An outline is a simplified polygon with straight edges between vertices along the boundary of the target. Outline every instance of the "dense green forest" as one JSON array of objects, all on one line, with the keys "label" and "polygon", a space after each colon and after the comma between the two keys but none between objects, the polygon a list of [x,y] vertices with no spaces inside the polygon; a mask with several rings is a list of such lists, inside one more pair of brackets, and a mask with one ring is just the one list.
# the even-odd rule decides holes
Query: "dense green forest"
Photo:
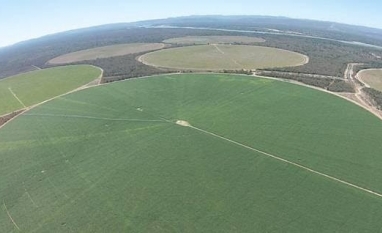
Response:
[{"label": "dense green forest", "polygon": [[375,49],[365,47],[346,44],[338,42],[315,39],[302,38],[283,36],[267,36],[267,41],[263,44],[267,46],[290,50],[304,54],[309,56],[309,63],[303,66],[295,67],[283,68],[267,69],[269,70],[295,72],[298,73],[315,74],[326,75],[330,76],[343,77],[345,71],[348,63],[370,63],[382,65],[382,61],[371,54],[380,53],[382,52]]},{"label": "dense green forest", "polygon": [[379,110],[382,110],[382,92],[379,91],[372,88],[363,88],[362,90],[373,100],[375,105],[376,105]]},{"label": "dense green forest", "polygon": [[133,54],[122,56],[98,59],[94,60],[78,62],[73,64],[90,64],[102,68],[104,71],[103,78],[103,82],[109,82],[121,80],[136,77],[148,76],[156,74],[167,73],[172,71],[169,70],[158,69],[154,67],[148,66],[138,61],[137,61],[136,57],[141,55],[145,53],[139,53],[137,54]]},{"label": "dense green forest", "polygon": [[355,74],[364,69],[365,69],[382,68],[382,62],[372,62],[368,63],[362,63],[356,66],[354,66],[354,70],[353,68]]}]

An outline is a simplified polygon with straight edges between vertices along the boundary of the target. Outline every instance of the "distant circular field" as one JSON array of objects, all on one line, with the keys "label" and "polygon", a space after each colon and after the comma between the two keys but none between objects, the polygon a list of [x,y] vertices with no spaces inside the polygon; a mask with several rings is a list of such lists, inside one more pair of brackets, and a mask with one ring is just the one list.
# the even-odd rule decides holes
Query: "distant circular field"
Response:
[{"label": "distant circular field", "polygon": [[360,71],[358,76],[361,80],[362,81],[371,87],[377,90],[382,91],[382,69],[368,69],[366,70]]},{"label": "distant circular field", "polygon": [[229,70],[246,69],[248,70],[261,68],[284,67],[299,66],[307,63],[309,59],[304,55],[298,53],[285,50],[267,47],[242,45],[221,45],[213,44],[211,45],[203,45],[175,48],[152,52],[144,55],[139,58],[140,61],[147,65],[157,67],[178,69],[199,70]]},{"label": "distant circular field", "polygon": [[52,59],[47,63],[52,64],[65,64],[70,63],[87,60],[94,60],[98,58],[105,58],[117,56],[121,56],[131,54],[144,52],[156,50],[164,48],[165,45],[161,43],[134,43],[130,44],[122,44],[107,46],[84,50],[66,54]]},{"label": "distant circular field", "polygon": [[293,84],[251,76],[214,74],[184,74],[180,75],[164,75],[113,83],[83,90],[55,99],[22,114],[0,129],[0,195],[1,199],[0,232],[36,232],[40,233],[81,232],[206,232],[210,233],[241,232],[379,232],[382,227],[382,157],[378,155],[382,149],[382,124],[378,118],[354,104],[327,93]]},{"label": "distant circular field", "polygon": [[186,37],[173,38],[162,41],[165,43],[178,44],[224,44],[239,43],[243,43],[247,44],[250,43],[254,43],[265,42],[265,40],[261,38],[244,36],[188,36]]}]

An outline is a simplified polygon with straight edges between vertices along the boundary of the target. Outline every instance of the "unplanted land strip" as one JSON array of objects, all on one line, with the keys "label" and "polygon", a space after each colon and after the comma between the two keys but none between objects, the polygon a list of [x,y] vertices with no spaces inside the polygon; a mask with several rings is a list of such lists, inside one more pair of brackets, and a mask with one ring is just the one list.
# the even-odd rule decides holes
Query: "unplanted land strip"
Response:
[{"label": "unplanted land strip", "polygon": [[88,60],[94,60],[98,58],[105,58],[117,56],[121,56],[131,54],[139,53],[156,50],[161,49],[165,47],[165,45],[161,43],[134,43],[130,44],[121,44],[95,48],[91,49],[83,50],[67,54],[60,56],[48,61],[49,64],[66,64],[71,63]]},{"label": "unplanted land strip", "polygon": [[237,70],[244,69],[249,70],[263,68],[298,66],[306,64],[309,60],[307,56],[294,52],[268,47],[241,45],[236,45],[213,44],[209,45],[202,45],[177,48],[172,48],[164,50],[152,52],[141,56],[138,60],[147,65],[158,67],[177,69],[194,70]]},{"label": "unplanted land strip", "polygon": [[[0,194],[9,209],[9,214],[23,231],[33,232],[94,232],[117,231],[152,232],[160,228],[181,232],[185,225],[192,233],[202,229],[208,232],[223,232],[233,227],[238,232],[280,232],[308,232],[364,231],[375,232],[381,229],[382,207],[382,159],[374,153],[381,150],[382,127],[380,120],[352,103],[323,92],[283,82],[249,76],[213,74],[191,74],[187,75],[167,75],[112,83],[77,92],[55,99],[26,112],[0,130],[0,159],[8,165],[0,170]],[[15,227],[4,210],[0,223],[0,231],[11,232]],[[39,204],[38,210],[33,202]]]},{"label": "unplanted land strip", "polygon": [[265,42],[265,40],[261,38],[244,36],[189,36],[185,37],[173,38],[162,41],[165,43],[178,44],[229,44],[238,43],[249,44]]}]

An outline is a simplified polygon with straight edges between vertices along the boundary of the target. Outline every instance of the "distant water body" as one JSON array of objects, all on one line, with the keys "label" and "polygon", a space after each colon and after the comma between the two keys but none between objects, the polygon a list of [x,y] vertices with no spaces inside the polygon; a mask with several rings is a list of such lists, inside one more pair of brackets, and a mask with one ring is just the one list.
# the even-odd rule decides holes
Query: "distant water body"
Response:
[{"label": "distant water body", "polygon": [[311,36],[293,32],[285,32],[273,29],[269,31],[247,30],[224,29],[218,28],[196,27],[181,27],[175,26],[161,25],[159,26],[144,26],[142,27],[149,28],[172,28],[185,29],[206,30],[212,30],[219,31],[232,32],[249,33],[260,34],[281,35],[299,37],[317,39],[339,42],[341,43],[359,46],[366,47],[368,47],[382,50],[382,46],[379,46],[360,42],[354,41],[347,41],[328,38],[323,37]]}]

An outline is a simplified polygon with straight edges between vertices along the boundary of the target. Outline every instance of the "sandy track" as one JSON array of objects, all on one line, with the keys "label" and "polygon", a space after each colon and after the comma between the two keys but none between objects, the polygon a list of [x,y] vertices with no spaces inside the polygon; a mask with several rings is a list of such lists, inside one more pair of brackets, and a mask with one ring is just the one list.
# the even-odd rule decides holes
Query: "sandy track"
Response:
[{"label": "sandy track", "polygon": [[225,53],[216,45],[218,44],[212,44],[216,49],[217,51],[224,55]]},{"label": "sandy track", "polygon": [[371,88],[370,85],[369,85],[363,80],[362,76],[362,72],[366,71],[365,70],[361,70],[359,73],[358,72],[356,76],[357,78],[365,87],[370,88]]},{"label": "sandy track", "polygon": [[8,89],[18,102],[25,108],[26,108],[26,106],[17,96],[12,90],[10,87]]},{"label": "sandy track", "polygon": [[41,70],[41,68],[37,66],[33,65],[31,66],[37,70]]},{"label": "sandy track", "polygon": [[308,56],[306,55],[302,55],[304,56],[304,60],[302,64],[300,65],[304,65],[308,63],[310,62],[308,61],[310,61]]},{"label": "sandy track", "polygon": [[[212,46],[214,46],[218,52],[219,52],[223,55],[225,55],[224,51],[221,50],[218,46],[218,44],[212,44]],[[245,67],[236,60],[231,58],[229,58],[234,64],[240,67]]]},{"label": "sandy track", "polygon": [[3,201],[4,208],[8,216],[15,227],[20,231],[20,228],[19,227],[14,220],[11,215],[10,212],[9,212],[4,200]]},{"label": "sandy track", "polygon": [[[374,105],[369,99],[369,98],[362,90],[364,87],[359,83],[364,83],[362,82],[358,72],[355,76],[354,73],[354,67],[358,65],[361,65],[361,63],[349,63],[346,70],[344,74],[344,78],[347,80],[354,86],[356,93],[351,95],[355,95],[353,96],[348,96],[350,100],[354,100],[355,99],[357,103],[359,103],[362,107],[370,112],[382,120],[382,112],[377,109]],[[368,87],[368,85],[365,86]]]}]

